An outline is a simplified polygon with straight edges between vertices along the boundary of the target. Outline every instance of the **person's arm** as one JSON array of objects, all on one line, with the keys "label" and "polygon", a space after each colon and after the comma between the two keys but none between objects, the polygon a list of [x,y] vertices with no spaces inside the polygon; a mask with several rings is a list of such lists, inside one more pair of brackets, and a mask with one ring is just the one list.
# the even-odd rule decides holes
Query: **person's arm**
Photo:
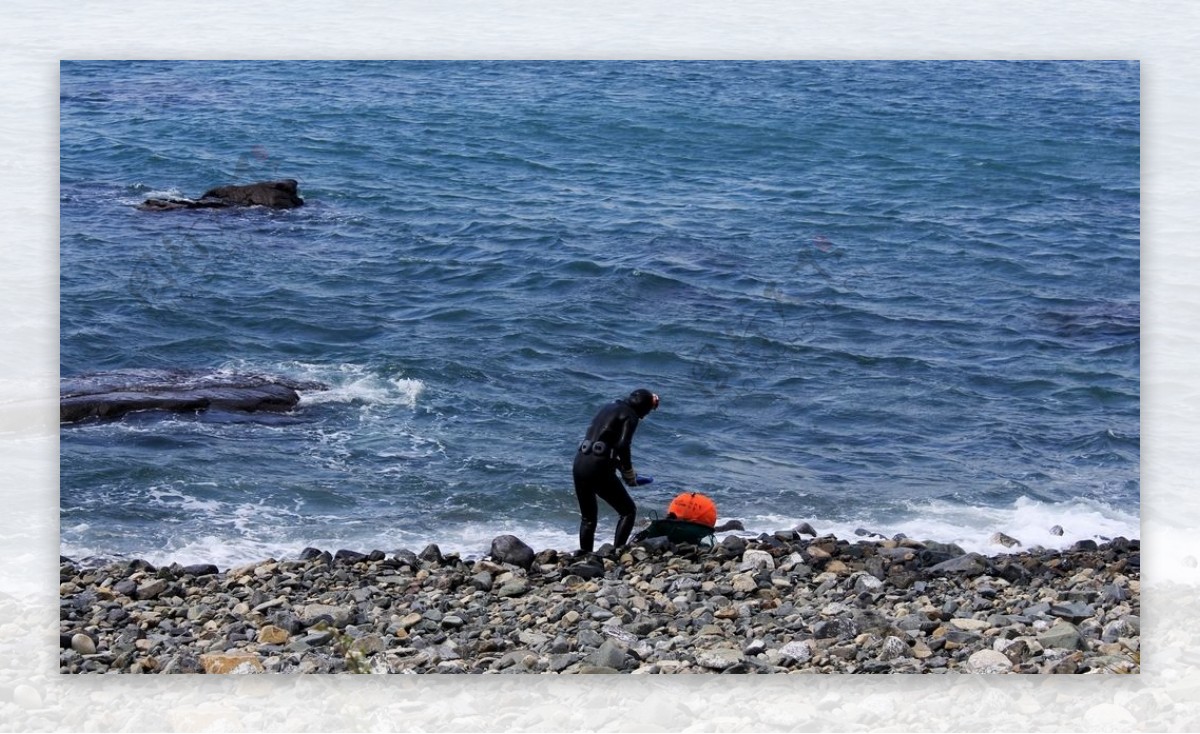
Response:
[{"label": "person's arm", "polygon": [[628,486],[633,486],[636,482],[636,473],[632,464],[631,448],[633,437],[639,422],[637,416],[627,415],[622,422],[621,433],[618,440],[616,452],[622,476]]}]

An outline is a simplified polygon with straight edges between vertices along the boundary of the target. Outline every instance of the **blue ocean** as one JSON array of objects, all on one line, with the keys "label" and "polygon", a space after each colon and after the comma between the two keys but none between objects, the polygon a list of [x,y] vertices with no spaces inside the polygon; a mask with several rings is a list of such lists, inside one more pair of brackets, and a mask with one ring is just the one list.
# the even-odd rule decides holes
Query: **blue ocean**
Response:
[{"label": "blue ocean", "polygon": [[[428,543],[472,557],[485,554],[493,537],[511,532],[537,548],[575,549],[579,517],[570,474],[573,454],[595,410],[641,386],[659,393],[662,406],[638,427],[633,464],[656,482],[631,490],[643,518],[662,513],[677,492],[703,491],[753,536],[803,523],[854,540],[856,530],[957,542],[970,551],[1003,552],[988,539],[1002,531],[1030,546],[1064,547],[1084,537],[1140,537],[1139,64],[1126,62],[85,62],[60,65],[60,369],[63,380],[115,374],[253,375],[316,383],[289,412],[139,413],[60,426],[60,526],[62,554],[228,564],[295,556],[304,548],[419,551]],[[294,177],[304,207],[141,211],[147,197],[196,197],[213,186]],[[616,515],[602,504],[597,543],[610,540]]]}]

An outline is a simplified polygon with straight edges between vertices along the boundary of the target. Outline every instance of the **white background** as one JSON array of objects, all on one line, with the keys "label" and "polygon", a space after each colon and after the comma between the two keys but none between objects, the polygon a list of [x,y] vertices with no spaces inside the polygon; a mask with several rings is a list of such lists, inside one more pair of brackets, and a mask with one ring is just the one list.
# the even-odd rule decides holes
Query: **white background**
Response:
[{"label": "white background", "polygon": [[[1195,611],[1200,609],[1197,530],[1200,526],[1192,457],[1200,451],[1200,399],[1197,388],[1199,155],[1200,2],[920,2],[859,1],[827,2],[515,2],[286,2],[126,2],[8,2],[0,6],[0,434],[0,727],[7,731],[339,731],[446,730],[758,731],[771,730],[1071,731],[1200,730],[1200,678]],[[290,59],[329,58],[514,59],[544,58],[957,59],[1138,59],[1142,69],[1142,361],[1143,673],[1139,676],[1038,677],[932,676],[607,677],[309,676],[62,676],[57,673],[58,343],[58,63],[61,59]]]}]

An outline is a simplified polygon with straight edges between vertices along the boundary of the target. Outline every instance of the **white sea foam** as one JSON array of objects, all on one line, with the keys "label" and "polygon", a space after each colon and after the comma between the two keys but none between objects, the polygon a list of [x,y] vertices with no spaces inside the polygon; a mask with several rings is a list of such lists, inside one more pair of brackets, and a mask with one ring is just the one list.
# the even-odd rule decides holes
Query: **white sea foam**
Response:
[{"label": "white sea foam", "polygon": [[139,193],[135,196],[123,196],[119,197],[118,201],[123,204],[130,205],[139,205],[144,201],[148,199],[186,199],[190,197],[177,188],[172,187],[167,189],[154,189]]},{"label": "white sea foam", "polygon": [[298,362],[291,362],[280,365],[279,372],[296,379],[317,381],[329,385],[329,389],[322,391],[302,391],[301,404],[348,403],[369,406],[392,406],[415,407],[426,386],[421,380],[399,376],[392,376],[379,374],[362,365],[350,364],[323,365]]},{"label": "white sea foam", "polygon": [[301,406],[336,403],[356,405],[368,408],[397,406],[415,408],[426,387],[424,381],[395,374],[383,374],[365,365],[348,363],[326,364],[296,361],[273,364],[265,364],[243,360],[231,360],[215,371],[219,374],[248,374],[279,375],[293,380],[323,383],[329,387],[325,390],[301,390]]},{"label": "white sea foam", "polygon": [[226,569],[249,563],[254,563],[273,558],[278,559],[297,555],[299,549],[294,548],[294,543],[253,540],[244,537],[233,539],[211,535],[207,535],[180,544],[169,549],[153,551],[137,555],[155,565],[178,563],[185,565],[193,563],[211,563],[222,569]]},{"label": "white sea foam", "polygon": [[[862,529],[888,537],[902,533],[911,538],[957,544],[966,551],[994,555],[1039,546],[1052,549],[1066,549],[1082,539],[1100,540],[1121,536],[1141,539],[1139,516],[1094,501],[1081,499],[1059,504],[1044,503],[1023,497],[1007,507],[971,507],[943,502],[933,502],[912,506],[912,517],[893,521],[866,519],[833,521],[821,518],[801,518],[778,515],[762,515],[743,519],[748,528],[780,529],[793,527],[806,521],[820,534],[831,534],[850,540],[857,539],[856,531]],[[1016,539],[1022,543],[1021,548],[1008,548],[991,539],[998,532]],[[1062,528],[1062,536],[1051,532],[1056,526]]]},{"label": "white sea foam", "polygon": [[[539,523],[516,526],[502,519],[486,522],[465,522],[445,526],[433,533],[396,531],[373,535],[354,542],[361,543],[360,547],[354,545],[346,546],[358,550],[380,549],[390,553],[403,547],[418,553],[429,544],[436,544],[442,553],[456,553],[465,558],[478,558],[488,555],[492,539],[502,535],[515,535],[535,550],[554,549],[566,552],[577,547],[577,538],[573,532],[567,532],[563,528]],[[320,542],[335,543],[331,540],[314,543],[314,547],[323,547]]]},{"label": "white sea foam", "polygon": [[[222,503],[214,499],[201,499],[174,487],[168,486],[155,486],[147,489],[147,493],[150,504],[159,504],[188,511],[190,513],[202,513],[217,514],[222,508]],[[215,486],[213,483],[207,486]]]}]

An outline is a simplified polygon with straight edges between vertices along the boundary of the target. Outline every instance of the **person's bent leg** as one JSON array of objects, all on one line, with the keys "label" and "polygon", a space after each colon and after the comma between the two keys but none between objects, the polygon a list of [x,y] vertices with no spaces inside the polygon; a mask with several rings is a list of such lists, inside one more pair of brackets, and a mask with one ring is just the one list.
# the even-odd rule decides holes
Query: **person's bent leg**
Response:
[{"label": "person's bent leg", "polygon": [[614,536],[614,546],[618,548],[626,544],[633,529],[636,518],[636,505],[622,483],[614,476],[610,475],[610,481],[604,483],[602,490],[596,493],[611,506],[619,515]]}]

